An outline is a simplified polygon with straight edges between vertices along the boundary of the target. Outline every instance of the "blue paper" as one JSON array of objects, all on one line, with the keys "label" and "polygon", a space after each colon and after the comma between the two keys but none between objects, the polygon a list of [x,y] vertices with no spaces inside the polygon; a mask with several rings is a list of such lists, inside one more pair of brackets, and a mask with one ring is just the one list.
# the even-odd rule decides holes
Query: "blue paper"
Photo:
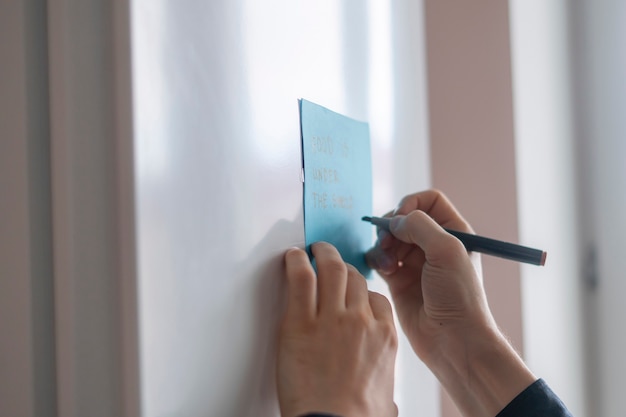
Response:
[{"label": "blue paper", "polygon": [[361,216],[369,216],[372,212],[372,177],[369,125],[344,116],[305,100],[300,100],[300,112],[304,181],[304,211],[305,241],[308,249],[313,242],[326,241],[336,246],[345,262],[352,264],[366,277],[370,275],[370,270],[365,263],[364,254],[372,245],[372,225],[361,220]]}]

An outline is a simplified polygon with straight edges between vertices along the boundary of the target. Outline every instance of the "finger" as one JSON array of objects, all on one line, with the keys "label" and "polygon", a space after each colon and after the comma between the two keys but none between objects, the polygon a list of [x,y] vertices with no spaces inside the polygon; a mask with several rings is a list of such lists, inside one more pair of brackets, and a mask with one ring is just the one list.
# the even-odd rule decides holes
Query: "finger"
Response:
[{"label": "finger", "polygon": [[439,224],[445,227],[465,232],[474,233],[473,229],[457,210],[447,197],[441,191],[433,189],[409,195],[403,198],[393,215],[406,215],[415,210],[420,210],[425,212]]},{"label": "finger", "polygon": [[346,295],[345,304],[347,309],[359,309],[367,306],[368,298],[368,291],[365,279],[354,266],[347,264],[347,269],[348,273],[347,278]]},{"label": "finger", "polygon": [[315,317],[316,305],[316,282],[315,273],[305,251],[297,248],[292,248],[285,253],[285,261],[287,281],[287,320],[294,320],[298,321],[311,319]]},{"label": "finger", "polygon": [[386,297],[381,294],[375,292],[369,291],[368,294],[368,298],[370,307],[374,316],[377,320],[386,321],[393,323],[393,313],[391,305]]},{"label": "finger", "polygon": [[312,247],[312,251],[316,261],[318,274],[317,273],[318,299],[318,311],[335,311],[345,309],[345,302],[347,278],[347,266],[334,246],[325,242],[317,242]]},{"label": "finger", "polygon": [[412,243],[418,246],[424,251],[426,260],[433,265],[437,265],[451,262],[457,259],[460,254],[468,255],[462,243],[456,238],[448,233],[427,214],[419,210],[415,210],[407,215],[394,217],[390,223],[390,230],[396,238],[407,243]]},{"label": "finger", "polygon": [[384,278],[393,274],[402,269],[412,268],[412,271],[420,271],[425,260],[423,251],[420,247],[413,243],[406,243],[399,240],[395,240],[400,244],[394,246],[392,250],[383,250],[379,247],[374,247],[365,253],[365,260],[367,265],[378,272]]},{"label": "finger", "polygon": [[376,270],[382,275],[388,275],[393,273],[400,267],[403,262],[415,248],[414,244],[409,244],[397,239],[389,232],[385,232],[387,237],[389,238],[389,242],[385,243],[380,238],[372,248],[365,253],[365,261],[369,267]]},{"label": "finger", "polygon": [[378,243],[365,254],[366,263],[372,268],[376,270],[382,275],[388,275],[394,273],[398,268],[402,267],[403,262],[406,260],[410,253],[414,251],[415,247],[414,243],[406,243],[394,237],[390,232],[391,239],[394,241],[386,247]]},{"label": "finger", "polygon": [[387,249],[387,251],[379,245],[377,245],[365,253],[365,259],[368,266],[373,269],[384,275],[393,274],[398,268],[398,260],[395,251]]},{"label": "finger", "polygon": [[422,269],[425,261],[425,255],[422,249],[418,246],[413,244],[409,245],[411,249],[407,254],[400,262],[402,266],[398,269],[406,270],[410,270],[414,271]]},{"label": "finger", "polygon": [[388,249],[392,247],[395,239],[394,238],[392,234],[387,231],[383,229],[379,229],[378,233],[377,234],[377,240],[376,244],[382,248],[383,249]]},{"label": "finger", "polygon": [[[383,249],[390,249],[393,245],[394,239],[392,235],[386,230],[380,227],[377,227],[377,244]],[[392,217],[395,210],[390,211],[383,216],[387,218]]]},{"label": "finger", "polygon": [[416,308],[422,303],[421,284],[421,275],[425,260],[425,255],[421,248],[414,244],[401,243],[405,246],[411,248],[403,260],[397,262],[393,268],[386,271],[378,270],[379,273],[388,285],[392,296],[397,306],[397,299],[401,298],[410,300],[411,308]]}]

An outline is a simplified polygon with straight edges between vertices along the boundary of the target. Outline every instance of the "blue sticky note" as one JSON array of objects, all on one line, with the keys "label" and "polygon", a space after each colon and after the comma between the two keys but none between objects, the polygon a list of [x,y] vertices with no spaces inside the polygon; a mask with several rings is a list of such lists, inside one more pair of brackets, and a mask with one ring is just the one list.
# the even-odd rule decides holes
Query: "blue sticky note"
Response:
[{"label": "blue sticky note", "polygon": [[345,262],[352,264],[366,277],[370,275],[370,270],[365,263],[364,254],[372,245],[372,225],[361,220],[361,216],[368,216],[372,211],[372,174],[369,127],[367,123],[357,121],[305,100],[300,100],[300,113],[304,182],[304,210],[305,242],[308,249],[313,242],[326,241],[336,246]]}]

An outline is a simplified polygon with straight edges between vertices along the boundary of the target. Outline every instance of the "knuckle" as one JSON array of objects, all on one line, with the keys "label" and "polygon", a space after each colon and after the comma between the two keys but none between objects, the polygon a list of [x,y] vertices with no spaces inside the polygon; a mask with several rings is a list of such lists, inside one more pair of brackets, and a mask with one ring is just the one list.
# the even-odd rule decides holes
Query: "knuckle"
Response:
[{"label": "knuckle", "polygon": [[379,332],[382,339],[389,346],[393,349],[396,349],[398,345],[398,337],[393,317],[391,305],[386,297],[380,294],[370,292],[370,296],[378,306],[378,308],[387,312],[383,319],[377,321],[377,331]]},{"label": "knuckle", "polygon": [[317,337],[319,334],[319,327],[315,325],[312,321],[301,321],[295,322],[286,320],[279,329],[278,339],[282,345],[287,344],[290,342],[294,342],[311,339]]},{"label": "knuckle", "polygon": [[405,205],[413,199],[415,195],[413,194],[409,195],[407,195],[403,197],[400,201],[398,205],[399,207],[403,207]]},{"label": "knuckle", "polygon": [[451,204],[449,199],[445,193],[439,189],[434,188],[434,189],[429,190],[430,195],[428,199],[431,201],[431,207],[437,205],[442,204],[442,203],[447,206],[450,206]]},{"label": "knuckle", "polygon": [[396,210],[392,214],[405,214],[416,209],[416,205],[415,202],[418,197],[418,193],[410,194],[403,197],[398,204]]},{"label": "knuckle", "polygon": [[436,188],[432,188],[432,189],[428,191],[436,198],[443,198],[447,199],[446,195],[440,189]]},{"label": "knuckle", "polygon": [[351,319],[352,325],[357,332],[362,334],[367,333],[370,327],[371,319],[365,312],[360,311],[353,314]]},{"label": "knuckle", "polygon": [[320,266],[332,274],[347,274],[347,267],[345,263],[340,259],[331,258],[333,259],[327,259],[319,262]]},{"label": "knuckle", "polygon": [[330,243],[323,241],[319,241],[314,243],[311,248],[314,256],[317,258],[330,258],[340,256],[338,251],[336,247]]},{"label": "knuckle", "polygon": [[392,313],[392,308],[390,303],[388,299],[383,295],[379,293],[373,291],[369,291],[370,303],[371,305],[376,304],[377,308],[386,312],[390,314]]},{"label": "knuckle", "polygon": [[297,281],[302,281],[308,279],[314,279],[314,274],[313,270],[304,264],[300,264],[293,267],[288,275],[288,276]]},{"label": "knuckle", "polygon": [[348,264],[347,267],[347,273],[349,282],[353,290],[360,293],[367,290],[367,284],[364,277],[352,266]]},{"label": "knuckle", "polygon": [[391,306],[389,302],[386,297],[379,293],[374,291],[369,291],[369,295],[373,301],[385,306],[387,308],[391,308]]},{"label": "knuckle", "polygon": [[381,331],[383,338],[386,342],[387,345],[394,349],[398,347],[398,338],[396,329],[394,323],[390,320],[388,321],[384,321],[381,325]]},{"label": "knuckle", "polygon": [[448,262],[452,262],[460,260],[467,256],[467,252],[464,246],[461,241],[450,235],[440,237],[433,247],[432,253],[436,258],[444,259]]},{"label": "knuckle", "polygon": [[460,255],[466,253],[465,247],[462,242],[458,239],[452,236],[446,237],[442,244],[445,250],[451,253]]},{"label": "knuckle", "polygon": [[423,211],[419,210],[414,210],[412,211],[406,215],[406,220],[410,222],[414,222],[420,220],[425,216],[428,216]]},{"label": "knuckle", "polygon": [[351,276],[358,277],[360,274],[357,269],[356,267],[351,264],[347,263],[345,263],[347,270],[347,271]]},{"label": "knuckle", "polygon": [[346,313],[341,321],[343,326],[350,335],[353,340],[358,340],[362,341],[370,339],[377,334],[376,326],[373,318],[364,311],[351,311],[353,312]]}]

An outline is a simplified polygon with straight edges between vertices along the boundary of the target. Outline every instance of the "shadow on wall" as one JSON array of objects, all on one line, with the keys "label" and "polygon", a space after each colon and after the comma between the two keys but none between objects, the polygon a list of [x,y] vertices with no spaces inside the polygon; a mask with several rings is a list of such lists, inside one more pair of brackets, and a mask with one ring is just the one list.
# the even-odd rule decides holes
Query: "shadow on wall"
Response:
[{"label": "shadow on wall", "polygon": [[276,362],[278,329],[285,305],[285,274],[283,256],[288,247],[279,247],[282,243],[292,242],[293,237],[301,234],[303,222],[303,210],[295,216],[293,221],[281,220],[274,224],[262,240],[250,251],[251,257],[269,247],[277,247],[275,255],[264,259],[260,265],[255,259],[247,259],[241,263],[247,267],[237,273],[251,278],[247,282],[253,282],[255,286],[251,300],[233,300],[233,316],[237,314],[237,307],[242,302],[250,302],[254,306],[251,310],[253,315],[248,322],[252,323],[250,340],[258,342],[252,356],[241,360],[247,364],[241,367],[239,398],[244,399],[240,404],[233,408],[237,416],[272,416],[279,415],[276,390]]}]

